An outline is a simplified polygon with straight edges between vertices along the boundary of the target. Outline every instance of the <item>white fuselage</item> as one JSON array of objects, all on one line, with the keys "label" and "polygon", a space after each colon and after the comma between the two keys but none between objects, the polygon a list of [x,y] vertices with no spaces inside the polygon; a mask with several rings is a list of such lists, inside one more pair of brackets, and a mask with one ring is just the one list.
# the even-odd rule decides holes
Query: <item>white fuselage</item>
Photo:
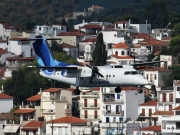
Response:
[{"label": "white fuselage", "polygon": [[[104,77],[100,77],[97,73],[90,83],[90,76],[86,77],[74,77],[76,76],[71,77],[67,77],[62,75],[62,71],[54,71],[54,73],[50,75],[46,75],[42,70],[39,74],[47,78],[61,82],[67,83],[73,85],[81,87],[105,87],[130,86],[141,86],[149,84],[148,80],[146,79],[141,75],[137,73],[135,69],[131,68],[117,68],[102,66],[103,67],[98,67],[99,71]],[[86,70],[87,74],[91,73],[92,71],[87,66]]]}]

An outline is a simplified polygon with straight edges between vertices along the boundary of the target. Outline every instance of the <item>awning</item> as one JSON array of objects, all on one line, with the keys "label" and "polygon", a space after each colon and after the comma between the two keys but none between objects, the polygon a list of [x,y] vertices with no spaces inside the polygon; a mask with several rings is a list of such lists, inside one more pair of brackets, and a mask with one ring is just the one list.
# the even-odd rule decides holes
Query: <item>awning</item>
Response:
[{"label": "awning", "polygon": [[6,125],[3,130],[4,133],[16,133],[19,127],[19,125]]}]

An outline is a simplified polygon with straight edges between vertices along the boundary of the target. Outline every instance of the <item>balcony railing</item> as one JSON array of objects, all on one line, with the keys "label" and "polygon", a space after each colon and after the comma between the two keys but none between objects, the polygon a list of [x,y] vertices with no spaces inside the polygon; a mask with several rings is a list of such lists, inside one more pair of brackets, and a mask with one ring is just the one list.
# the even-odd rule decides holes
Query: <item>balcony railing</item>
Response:
[{"label": "balcony railing", "polygon": [[173,98],[157,98],[157,101],[160,102],[173,102]]},{"label": "balcony railing", "polygon": [[123,103],[125,101],[123,99],[119,99],[111,98],[104,98],[103,101],[107,103],[111,102],[112,104],[112,102],[115,103]]},{"label": "balcony railing", "polygon": [[91,109],[89,108],[93,109],[101,107],[99,106],[101,105],[97,104],[91,103],[93,104],[80,104],[80,107],[84,108],[88,108]]},{"label": "balcony railing", "polygon": [[55,109],[42,109],[42,113],[55,113]]},{"label": "balcony railing", "polygon": [[90,95],[92,94],[88,95],[83,95],[80,97],[85,98],[99,98],[99,95],[97,94]]},{"label": "balcony railing", "polygon": [[90,120],[96,119],[100,119],[100,116],[98,115],[80,115],[80,118],[83,119],[92,119]]},{"label": "balcony railing", "polygon": [[107,115],[124,115],[124,111],[116,111],[106,110],[102,112],[104,113],[102,114]]}]

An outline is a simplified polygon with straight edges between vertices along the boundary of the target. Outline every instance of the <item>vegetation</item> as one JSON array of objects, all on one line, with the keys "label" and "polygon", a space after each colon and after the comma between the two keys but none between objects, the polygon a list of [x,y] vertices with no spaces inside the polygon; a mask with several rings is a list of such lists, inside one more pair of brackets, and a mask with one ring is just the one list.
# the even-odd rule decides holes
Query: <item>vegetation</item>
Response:
[{"label": "vegetation", "polygon": [[93,52],[92,56],[94,65],[97,66],[105,65],[106,64],[107,54],[106,48],[103,40],[103,34],[101,33],[99,33],[97,39],[96,45],[94,46],[96,46],[94,51]]}]

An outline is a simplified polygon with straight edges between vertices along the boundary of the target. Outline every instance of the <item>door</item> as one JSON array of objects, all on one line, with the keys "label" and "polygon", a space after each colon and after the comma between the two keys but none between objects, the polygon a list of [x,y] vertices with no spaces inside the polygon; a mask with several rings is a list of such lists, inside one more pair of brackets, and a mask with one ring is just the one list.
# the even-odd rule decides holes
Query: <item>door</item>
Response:
[{"label": "door", "polygon": [[170,93],[169,96],[169,101],[172,102],[173,102],[173,93]]},{"label": "door", "polygon": [[166,102],[166,93],[163,93],[162,97],[163,95],[162,99],[162,102]]},{"label": "door", "polygon": [[94,111],[94,118],[97,119],[98,118],[97,113],[97,111]]},{"label": "door", "polygon": [[84,107],[87,107],[87,99],[84,99]]},{"label": "door", "polygon": [[97,107],[97,99],[94,99],[94,107]]},{"label": "door", "polygon": [[106,123],[109,123],[109,117],[106,117]]},{"label": "door", "polygon": [[152,109],[149,109],[149,115],[150,117],[152,113]]},{"label": "door", "polygon": [[142,113],[141,116],[145,116],[145,109],[142,109]]},{"label": "door", "polygon": [[87,110],[84,110],[85,118],[89,117],[88,116],[88,114]]},{"label": "door", "polygon": [[169,105],[169,111],[172,111],[172,105]]}]

